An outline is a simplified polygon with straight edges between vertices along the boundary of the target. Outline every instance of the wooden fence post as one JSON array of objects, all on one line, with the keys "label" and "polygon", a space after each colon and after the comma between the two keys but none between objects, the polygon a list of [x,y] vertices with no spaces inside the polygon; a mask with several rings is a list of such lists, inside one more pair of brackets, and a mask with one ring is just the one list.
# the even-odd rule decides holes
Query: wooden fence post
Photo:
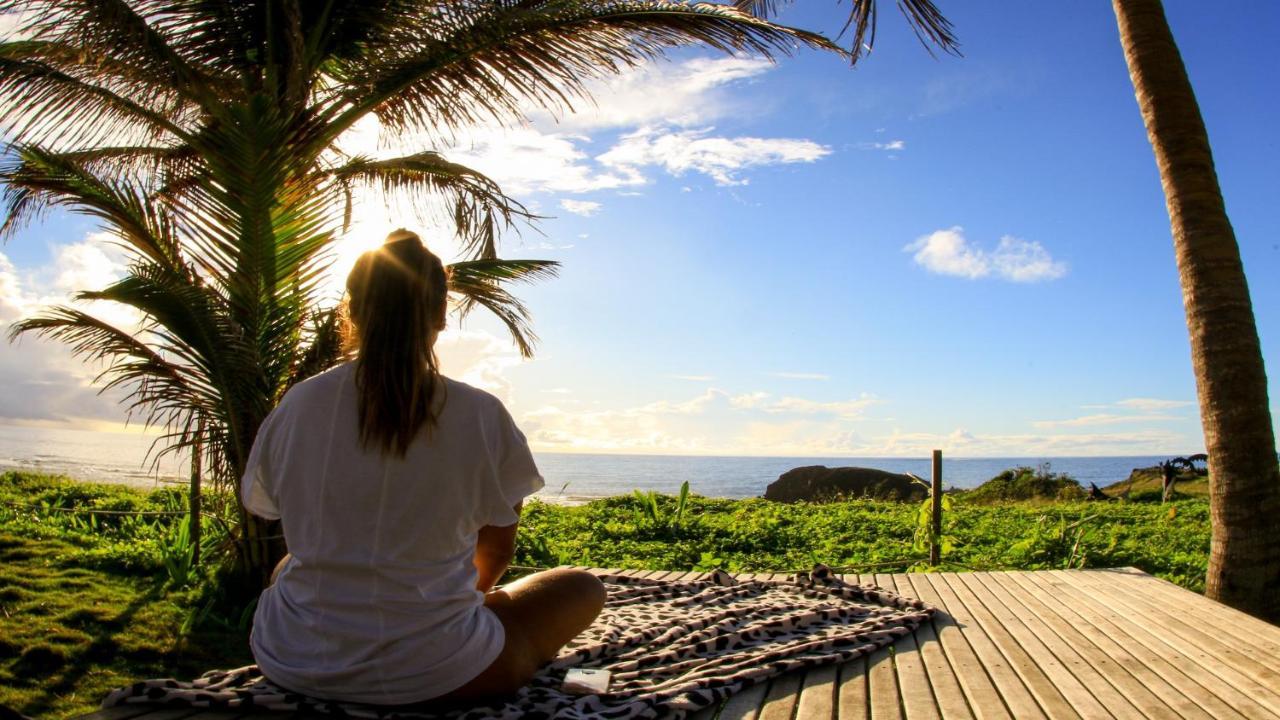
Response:
[{"label": "wooden fence post", "polygon": [[930,553],[930,566],[937,566],[940,561],[940,541],[942,530],[942,451],[934,449],[932,453],[932,483],[931,487],[932,513]]}]

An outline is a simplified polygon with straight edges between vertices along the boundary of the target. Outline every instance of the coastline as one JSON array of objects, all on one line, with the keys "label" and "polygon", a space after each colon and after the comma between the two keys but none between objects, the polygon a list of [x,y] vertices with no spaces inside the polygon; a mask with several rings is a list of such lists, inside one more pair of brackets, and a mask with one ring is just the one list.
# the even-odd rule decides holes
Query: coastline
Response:
[{"label": "coastline", "polygon": [[[709,497],[744,498],[762,495],[766,486],[788,470],[808,465],[869,467],[894,472],[908,472],[927,479],[931,470],[929,458],[704,456],[602,454],[534,452],[547,484],[540,497],[550,503],[573,504],[636,490],[675,493],[686,480],[694,492]],[[154,435],[83,430],[50,429],[0,425],[0,469],[62,475],[80,480],[118,484],[148,489],[187,482],[188,466],[180,457],[163,457],[154,471],[146,458]],[[1087,488],[1090,482],[1102,487],[1126,479],[1134,468],[1152,466],[1169,456],[1140,456],[1026,457],[944,457],[944,487],[973,488],[1008,469],[1024,466],[1036,468],[1047,462],[1053,471],[1073,476]]]}]

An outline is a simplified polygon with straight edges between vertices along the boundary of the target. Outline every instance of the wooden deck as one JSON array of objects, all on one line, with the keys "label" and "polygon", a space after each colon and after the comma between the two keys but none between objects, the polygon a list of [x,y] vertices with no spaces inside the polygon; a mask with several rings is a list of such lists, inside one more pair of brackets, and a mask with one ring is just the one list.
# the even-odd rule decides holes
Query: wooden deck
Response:
[{"label": "wooden deck", "polygon": [[[950,718],[1197,718],[1280,719],[1280,629],[1133,569],[1110,570],[912,574],[844,576],[853,582],[874,582],[942,609],[933,621],[889,649],[847,664],[785,675],[732,697],[721,707],[694,714],[694,720],[815,720]],[[128,707],[86,716],[98,720],[211,720],[238,717],[233,713]],[[663,579],[686,578],[697,574],[644,572],[634,574]]]}]

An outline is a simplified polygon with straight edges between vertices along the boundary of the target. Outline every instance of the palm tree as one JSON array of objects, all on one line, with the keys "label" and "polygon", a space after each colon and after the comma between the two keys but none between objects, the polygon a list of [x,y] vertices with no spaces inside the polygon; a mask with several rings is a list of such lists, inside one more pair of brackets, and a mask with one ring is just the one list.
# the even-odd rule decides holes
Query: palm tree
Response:
[{"label": "palm tree", "polygon": [[1181,283],[1209,467],[1212,543],[1205,595],[1270,621],[1280,621],[1280,481],[1265,372],[1249,292],[1236,239],[1225,209],[1203,120],[1160,0],[1113,0],[1122,46],[1163,185]]},{"label": "palm tree", "polygon": [[[1207,133],[1160,0],[1113,0],[1126,60],[1160,172],[1169,212],[1182,288],[1206,448],[1209,456],[1212,543],[1205,595],[1273,622],[1280,621],[1280,508],[1280,478],[1264,368],[1250,298],[1238,248],[1217,181]],[[898,5],[921,40],[953,53],[958,47],[949,23],[930,0],[898,0]],[[876,0],[854,0],[846,29],[853,27],[852,56],[855,61],[875,40]],[[784,0],[736,0],[736,6],[762,17],[772,14]]]},{"label": "palm tree", "polygon": [[[555,263],[498,259],[498,233],[530,215],[488,178],[428,150],[389,160],[345,156],[338,141],[359,121],[373,115],[387,132],[439,137],[476,122],[518,120],[529,106],[560,110],[586,95],[585,81],[659,56],[668,48],[695,43],[771,57],[802,46],[837,49],[818,35],[777,26],[726,6],[647,0],[0,0],[0,13],[19,13],[22,39],[0,42],[0,122],[13,142],[0,175],[7,215],[0,233],[5,235],[49,207],[62,206],[95,218],[114,233],[131,258],[128,274],[110,287],[81,293],[80,299],[118,302],[136,309],[144,320],[140,332],[113,326],[77,307],[54,307],[13,327],[14,335],[33,331],[66,342],[83,357],[104,362],[103,386],[124,385],[143,421],[168,427],[167,448],[202,447],[206,471],[225,486],[237,487],[259,424],[291,383],[336,361],[336,318],[316,303],[328,249],[350,211],[352,187],[369,185],[415,198],[444,197],[469,259],[453,266],[452,283],[464,311],[478,304],[498,313],[525,354],[532,352],[527,313],[503,285],[552,275]],[[240,507],[242,566],[264,579],[271,566],[270,529],[246,516]]]}]

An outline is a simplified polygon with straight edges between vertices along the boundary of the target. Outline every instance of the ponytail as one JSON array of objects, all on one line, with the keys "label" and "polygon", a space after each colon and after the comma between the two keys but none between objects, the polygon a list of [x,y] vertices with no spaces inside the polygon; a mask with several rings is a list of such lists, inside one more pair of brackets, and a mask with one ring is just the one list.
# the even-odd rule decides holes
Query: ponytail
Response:
[{"label": "ponytail", "polygon": [[361,254],[347,280],[348,345],[357,350],[356,375],[360,437],[366,448],[374,447],[403,458],[414,437],[425,426],[428,434],[435,425],[440,409],[435,400],[443,398],[434,343],[436,333],[443,329],[447,296],[447,277],[440,259],[428,250],[417,235],[404,229],[391,233],[382,247]]}]

